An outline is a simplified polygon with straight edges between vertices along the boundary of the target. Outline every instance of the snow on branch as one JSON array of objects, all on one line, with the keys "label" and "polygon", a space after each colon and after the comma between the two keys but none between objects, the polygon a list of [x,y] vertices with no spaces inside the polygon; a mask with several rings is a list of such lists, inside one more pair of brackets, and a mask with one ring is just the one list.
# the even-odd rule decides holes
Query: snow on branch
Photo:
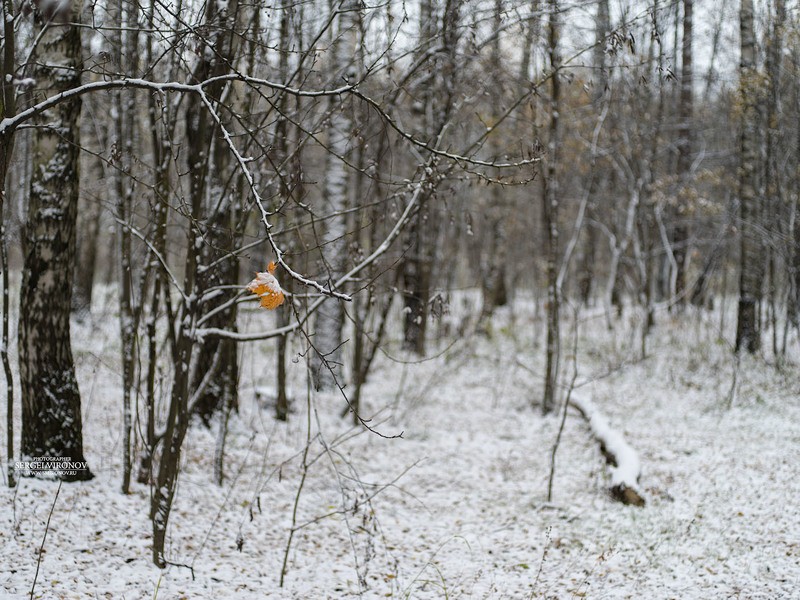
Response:
[{"label": "snow on branch", "polygon": [[645,506],[645,500],[638,486],[638,481],[641,470],[640,460],[636,451],[630,446],[619,432],[612,428],[603,414],[589,399],[573,396],[570,402],[582,415],[586,419],[593,434],[600,444],[601,450],[610,464],[611,484],[610,490],[614,498],[624,503],[639,506]]},{"label": "snow on branch", "polygon": [[[433,177],[436,177],[433,167],[436,161],[435,156],[431,156],[422,169],[423,177],[413,185],[413,192],[402,213],[395,223],[392,229],[377,248],[367,257],[340,278],[332,285],[333,289],[339,288],[352,279],[361,271],[374,262],[389,249],[401,233],[422,200],[421,196]],[[231,339],[241,342],[261,340],[288,334],[300,328],[321,305],[327,299],[323,296],[317,299],[307,310],[304,315],[290,325],[264,332],[246,333],[236,332],[218,328],[196,328],[195,335],[199,338],[218,338]]]}]

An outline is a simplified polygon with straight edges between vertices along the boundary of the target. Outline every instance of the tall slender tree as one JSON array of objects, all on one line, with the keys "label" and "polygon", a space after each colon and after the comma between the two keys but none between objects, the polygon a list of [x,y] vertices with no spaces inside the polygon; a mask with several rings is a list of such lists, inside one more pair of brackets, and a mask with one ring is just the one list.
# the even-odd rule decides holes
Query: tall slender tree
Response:
[{"label": "tall slender tree", "polygon": [[[600,178],[598,169],[592,168],[589,173],[588,192],[589,199],[586,210],[586,217],[590,224],[585,231],[585,244],[582,250],[578,278],[578,292],[582,303],[587,304],[591,297],[595,277],[597,246],[597,230],[591,223],[596,219],[599,205],[597,196],[600,189]],[[595,41],[593,61],[595,72],[593,79],[592,103],[595,111],[599,113],[601,109],[601,103],[607,91],[608,85],[608,76],[606,46],[606,41],[611,32],[611,26],[609,0],[599,0],[595,20]]]},{"label": "tall slender tree", "polygon": [[[9,330],[10,310],[8,260],[5,206],[8,168],[13,147],[13,131],[0,135],[0,264],[2,292],[2,327],[0,341],[0,361],[2,361],[5,379],[7,408],[6,415],[7,463],[7,482],[10,488],[15,485],[14,471],[11,467],[14,455],[14,382],[8,350],[9,344]],[[0,56],[0,114],[5,118],[13,116],[16,111],[16,92],[12,84],[16,62],[16,50],[13,0],[3,0],[2,7],[4,43],[2,56]]]},{"label": "tall slender tree", "polygon": [[[133,92],[117,91],[113,97],[113,108],[111,122],[114,141],[111,160],[115,163],[113,178],[113,192],[116,198],[116,210],[119,223],[117,233],[119,268],[119,295],[123,409],[123,433],[122,438],[123,464],[122,493],[129,493],[132,465],[131,450],[133,414],[132,398],[134,382],[139,310],[135,294],[132,233],[135,184],[132,173],[136,143],[135,97]],[[115,31],[114,49],[115,63],[125,75],[136,76],[138,58],[138,31],[136,25],[138,18],[138,8],[135,2],[120,0],[112,13]]]},{"label": "tall slender tree", "polygon": [[[440,144],[442,135],[452,117],[458,77],[457,52],[461,31],[463,0],[445,0],[441,11],[434,0],[420,0],[420,44],[417,50],[419,62],[427,67],[414,86],[415,98],[414,106],[419,116],[420,137],[430,145]],[[404,307],[404,348],[422,356],[425,352],[428,319],[440,224],[431,202],[437,191],[438,182],[427,188],[418,208],[408,227],[402,270],[402,291]]]},{"label": "tall slender tree", "polygon": [[561,300],[557,282],[559,233],[558,226],[559,200],[559,172],[561,125],[560,119],[561,105],[561,90],[559,72],[561,66],[560,43],[560,12],[558,0],[549,0],[548,51],[550,71],[549,133],[547,157],[546,175],[543,179],[543,225],[545,229],[547,262],[547,330],[545,386],[542,408],[544,414],[548,414],[555,408],[560,356],[560,304]]},{"label": "tall slender tree", "polygon": [[[505,191],[500,185],[492,185],[486,221],[487,231],[482,244],[482,267],[483,277],[481,281],[482,300],[481,319],[487,319],[497,306],[504,306],[508,301],[508,294],[506,286],[506,260],[507,254],[506,217],[508,211]],[[502,67],[501,40],[503,22],[502,18],[504,7],[503,0],[495,0],[493,19],[493,37],[491,45],[489,67],[492,90],[492,128],[498,122],[502,108],[504,79]],[[498,157],[504,152],[503,143],[504,137],[500,131],[493,131],[489,138],[493,156]]]},{"label": "tall slender tree", "polygon": [[758,75],[756,67],[756,57],[753,0],[741,0],[740,13],[740,83],[741,123],[739,163],[739,190],[741,245],[739,294],[736,341],[735,348],[737,352],[743,349],[750,353],[756,352],[761,344],[758,304],[761,298],[761,287],[763,276],[763,263],[761,253],[761,232],[760,222],[762,201],[759,196],[758,175],[759,147]]},{"label": "tall slender tree", "polygon": [[682,38],[681,55],[681,76],[680,80],[677,152],[677,174],[679,185],[676,209],[673,213],[674,224],[673,233],[673,252],[677,271],[675,276],[676,286],[675,292],[678,305],[682,306],[686,300],[686,267],[688,252],[689,235],[688,226],[690,206],[690,182],[692,161],[694,130],[692,121],[694,109],[693,96],[693,0],[683,0]]}]

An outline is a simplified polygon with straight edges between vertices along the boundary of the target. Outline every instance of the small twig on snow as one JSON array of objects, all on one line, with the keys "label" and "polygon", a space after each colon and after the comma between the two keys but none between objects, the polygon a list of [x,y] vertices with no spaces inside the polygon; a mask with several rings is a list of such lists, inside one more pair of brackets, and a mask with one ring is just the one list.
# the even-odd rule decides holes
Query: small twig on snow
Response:
[{"label": "small twig on snow", "polygon": [[46,540],[49,529],[51,519],[63,482],[64,481],[59,481],[59,485],[56,492],[47,520],[43,537],[38,553],[36,570],[30,593],[30,599],[33,600],[35,587],[37,581],[41,563],[44,545]]}]

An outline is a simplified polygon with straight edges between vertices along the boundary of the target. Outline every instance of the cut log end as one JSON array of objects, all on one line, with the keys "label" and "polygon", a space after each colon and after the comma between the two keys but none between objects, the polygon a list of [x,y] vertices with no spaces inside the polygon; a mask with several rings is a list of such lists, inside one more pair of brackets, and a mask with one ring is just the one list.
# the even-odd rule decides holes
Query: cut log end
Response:
[{"label": "cut log end", "polygon": [[611,488],[610,491],[613,498],[625,504],[640,507],[644,507],[646,503],[645,500],[636,489],[629,487],[624,484],[620,484]]}]

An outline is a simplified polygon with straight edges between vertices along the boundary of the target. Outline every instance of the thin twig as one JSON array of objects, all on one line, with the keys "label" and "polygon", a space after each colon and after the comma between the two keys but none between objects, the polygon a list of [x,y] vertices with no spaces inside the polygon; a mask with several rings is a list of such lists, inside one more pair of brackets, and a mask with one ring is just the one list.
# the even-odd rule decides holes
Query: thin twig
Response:
[{"label": "thin twig", "polygon": [[45,530],[38,554],[36,570],[30,593],[30,600],[33,600],[35,587],[37,581],[41,563],[44,545],[46,540],[49,529],[51,519],[63,482],[60,480],[47,520]]},{"label": "thin twig", "polygon": [[571,379],[564,402],[560,423],[556,438],[551,451],[550,470],[548,482],[548,488],[547,501],[552,502],[552,490],[555,473],[556,456],[564,428],[571,399],[571,395],[574,389],[578,374],[577,362],[578,340],[578,321],[577,314],[578,310],[576,305],[575,310],[573,333],[573,370]]},{"label": "thin twig", "polygon": [[307,378],[307,419],[306,444],[303,451],[302,462],[302,472],[300,481],[295,496],[292,512],[292,522],[287,541],[282,563],[279,582],[279,587],[283,588],[291,545],[296,529],[298,508],[300,499],[308,472],[308,454],[312,440],[311,431],[312,422],[311,387],[310,378]]}]

